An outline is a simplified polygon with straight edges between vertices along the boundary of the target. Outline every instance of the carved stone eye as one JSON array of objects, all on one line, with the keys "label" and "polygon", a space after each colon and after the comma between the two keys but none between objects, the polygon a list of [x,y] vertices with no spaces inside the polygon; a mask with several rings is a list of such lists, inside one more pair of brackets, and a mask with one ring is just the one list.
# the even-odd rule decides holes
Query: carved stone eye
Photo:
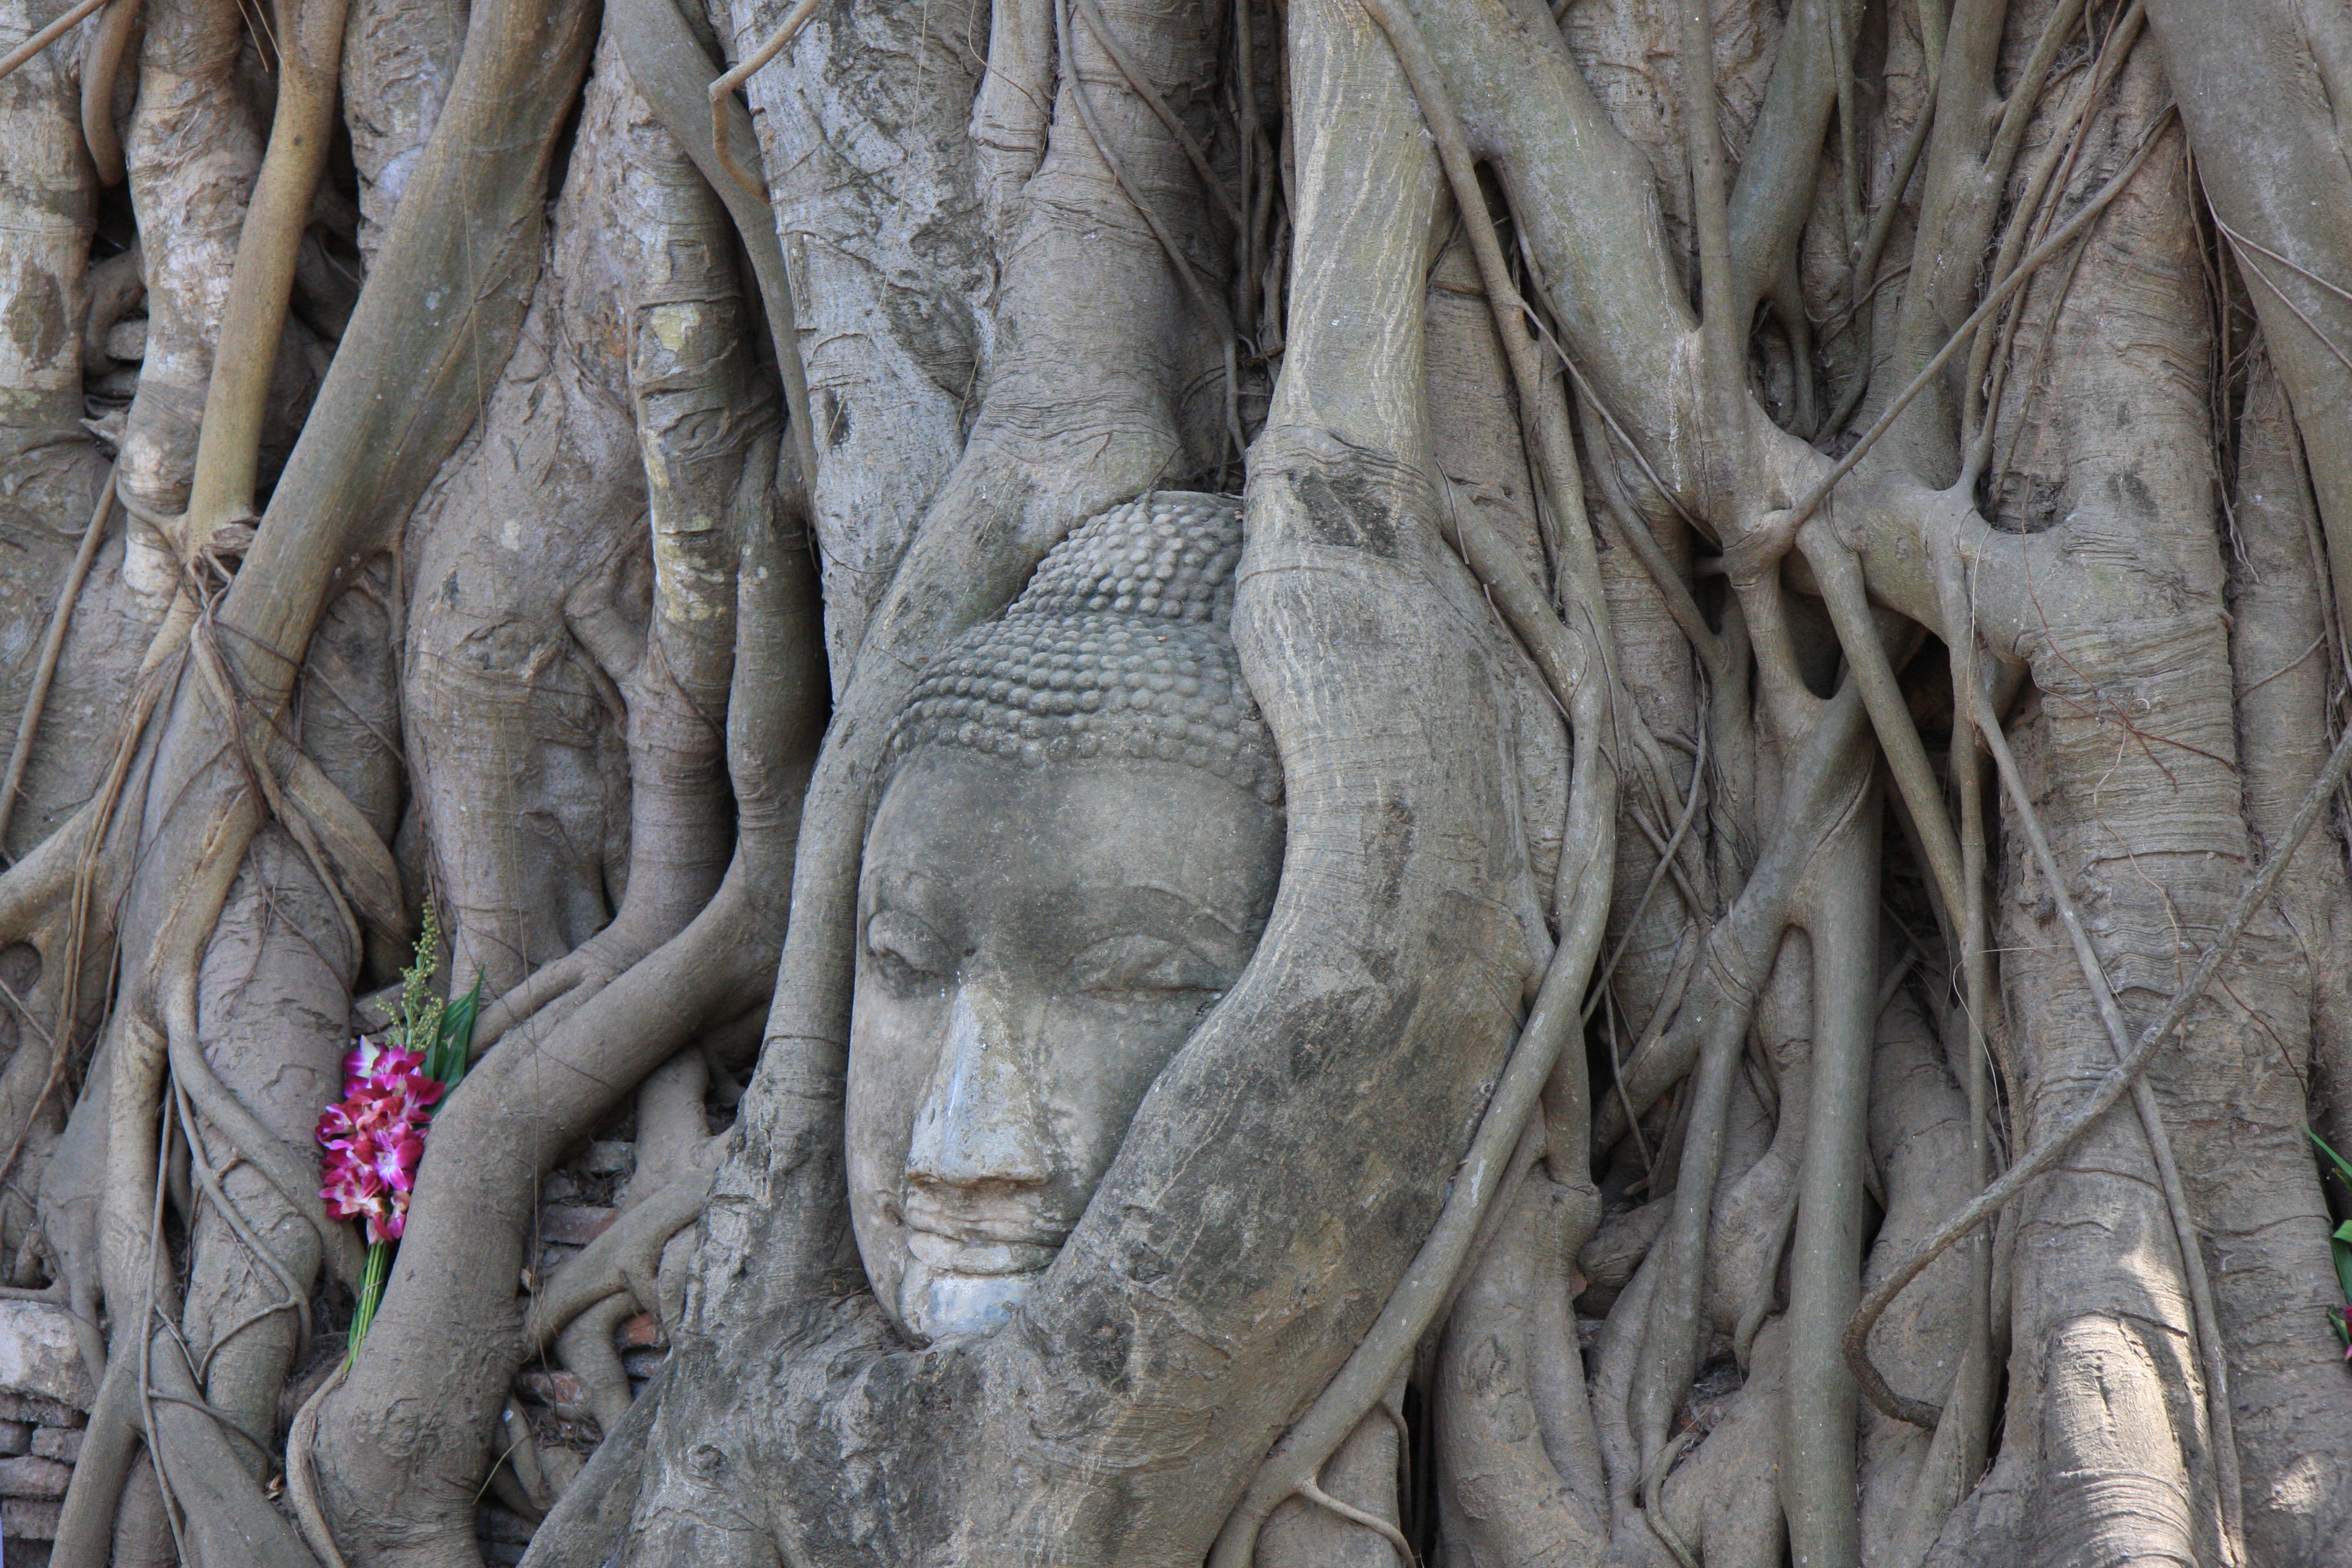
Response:
[{"label": "carved stone eye", "polygon": [[897,971],[906,975],[944,978],[953,972],[954,964],[951,949],[919,920],[901,910],[885,910],[877,911],[868,921],[866,935],[868,952],[888,971]]},{"label": "carved stone eye", "polygon": [[1114,999],[1144,999],[1145,994],[1193,993],[1221,991],[1225,981],[1210,962],[1188,947],[1144,933],[1128,933],[1106,939],[1086,949],[1069,964],[1068,984],[1073,990]]}]

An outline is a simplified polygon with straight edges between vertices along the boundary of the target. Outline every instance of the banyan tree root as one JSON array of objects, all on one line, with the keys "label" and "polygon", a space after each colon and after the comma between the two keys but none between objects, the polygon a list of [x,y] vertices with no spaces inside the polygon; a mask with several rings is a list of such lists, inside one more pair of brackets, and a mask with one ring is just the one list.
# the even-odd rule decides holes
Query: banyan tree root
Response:
[{"label": "banyan tree root", "polygon": [[[423,5],[365,3],[349,37],[413,62],[352,74],[362,119],[421,83],[415,121],[354,134],[376,264],[259,531],[247,534],[270,415],[252,385],[310,329],[285,325],[290,281],[238,291],[232,353],[192,323],[229,269],[221,216],[253,181],[248,46],[230,12],[151,6],[128,163],[154,279],[150,376],[125,469],[159,483],[130,574],[177,610],[98,771],[103,800],[0,881],[0,923],[38,973],[0,1082],[11,1160],[37,1160],[92,1037],[93,1080],[47,1165],[44,1204],[65,1297],[111,1318],[65,1560],[162,1552],[174,1521],[205,1559],[221,1519],[266,1533],[241,1436],[302,1326],[319,1259],[300,1118],[236,1062],[234,960],[285,973],[289,916],[328,933],[319,971],[266,1004],[318,1016],[250,1044],[320,1069],[370,929],[398,925],[385,703],[302,670],[322,616],[423,629],[412,658],[450,653],[473,628],[428,595],[483,590],[475,626],[509,627],[560,524],[578,524],[534,647],[414,722],[408,871],[436,862],[461,905],[461,983],[478,963],[504,993],[437,1133],[394,1300],[356,1375],[308,1415],[289,1475],[314,1555],[467,1562],[523,1346],[566,1339],[613,1434],[547,1528],[543,1560],[773,1562],[776,1498],[941,1500],[908,1550],[983,1561],[1036,1521],[1059,1543],[1103,1544],[1105,1475],[1171,1560],[1196,1561],[1230,1500],[1262,1549],[1387,1560],[1407,1530],[1507,1559],[1553,1549],[1631,1562],[2323,1560],[2347,1401],[2329,1373],[2327,1226],[2300,1125],[2346,1074],[2324,960],[2343,903],[2340,854],[2310,832],[2345,758],[2324,764],[2339,458],[2294,446],[2324,426],[2345,343],[2326,94],[2244,90],[2339,54],[2326,21],[2255,6],[2248,48],[2187,3],[1567,9],[1514,0],[1197,15],[1075,1],[921,12],[622,7],[576,142],[552,249],[535,226],[589,39],[578,12],[478,7],[454,79],[459,25]],[[1245,984],[1149,1106],[1062,1271],[1014,1341],[908,1353],[858,1303],[839,1209],[839,1082],[857,855],[882,736],[909,683],[1076,519],[1157,486],[1229,483],[1253,430],[1243,639],[1292,781],[1295,886]],[[529,1192],[564,1144],[636,1091],[648,1194],[517,1320]],[[574,768],[553,873],[467,824],[452,781],[521,806],[494,679],[560,669],[593,765]],[[699,1291],[680,1300],[679,1237],[704,1203],[695,1065],[768,991],[789,941],[740,1152],[712,1187]],[[1337,1146],[1378,1123],[1365,1184],[1222,1184],[1183,1158]],[[1170,1370],[1168,1300],[1281,1323],[1214,1375]],[[659,1312],[677,1341],[657,1412],[623,1407],[604,1321]],[[1390,1493],[1395,1373],[1421,1350],[1434,1491]],[[259,275],[299,269],[308,203],[263,172],[246,222]],[[473,425],[410,562],[371,600],[342,591]],[[175,112],[216,136],[222,185],[173,209],[175,165],[140,129]],[[127,43],[128,0],[90,29],[93,68],[51,106],[69,132]],[[850,1367],[866,1405],[744,1384],[741,1368]],[[501,509],[509,480],[580,461],[583,505]],[[822,597],[840,718],[795,832],[825,684],[814,654]],[[2281,389],[2248,390],[2245,301],[2275,336]],[[1275,1059],[1335,1061],[1380,1102],[1376,1118]],[[157,1235],[175,1202],[194,1212],[187,1302]],[[814,1429],[882,1457],[845,1481],[804,1440]],[[2200,500],[2233,463],[2241,560]],[[1568,1292],[1608,1311],[1583,1381]],[[730,54],[760,115],[703,92]],[[1139,1348],[1098,1376],[1091,1334],[1108,1322]],[[2164,102],[2201,142],[2215,224]],[[1865,1281],[1848,1344],[1870,1411],[1830,1346]],[[816,569],[784,544],[812,496]],[[1215,1408],[1211,1434],[1136,1412]]]}]

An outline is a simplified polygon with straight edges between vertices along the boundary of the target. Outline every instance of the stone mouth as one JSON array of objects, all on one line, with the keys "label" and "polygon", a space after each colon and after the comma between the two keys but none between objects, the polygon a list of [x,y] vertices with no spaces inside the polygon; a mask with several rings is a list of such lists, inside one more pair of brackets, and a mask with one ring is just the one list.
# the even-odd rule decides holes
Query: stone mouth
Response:
[{"label": "stone mouth", "polygon": [[[998,1273],[1044,1267],[1066,1238],[1072,1224],[1047,1211],[1043,1194],[940,1191],[910,1182],[902,1198],[901,1217],[910,1235],[910,1247],[928,1261],[970,1272]],[[1034,1258],[1010,1268],[985,1266],[977,1259],[1001,1253],[1009,1258]],[[950,1265],[944,1248],[956,1247],[974,1254],[974,1262]]]},{"label": "stone mouth", "polygon": [[910,1182],[904,1194],[902,1213],[908,1252],[898,1293],[901,1320],[912,1333],[925,1342],[990,1332],[1008,1320],[1059,1251],[1070,1227],[1045,1211],[1045,1194],[1034,1190],[940,1191]]},{"label": "stone mouth", "polygon": [[911,1256],[934,1272],[980,1276],[1007,1276],[1039,1272],[1050,1263],[1059,1247],[1033,1243],[973,1240],[933,1232],[909,1224],[908,1249]]}]

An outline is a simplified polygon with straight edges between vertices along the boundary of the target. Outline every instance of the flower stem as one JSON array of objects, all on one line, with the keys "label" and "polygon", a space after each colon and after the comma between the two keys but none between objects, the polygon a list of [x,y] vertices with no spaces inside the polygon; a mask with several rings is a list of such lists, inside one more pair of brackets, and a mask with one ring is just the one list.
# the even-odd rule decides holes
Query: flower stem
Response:
[{"label": "flower stem", "polygon": [[363,1274],[355,1314],[348,1337],[347,1351],[342,1368],[347,1371],[354,1363],[381,1301],[386,1280],[393,1243],[386,1241],[371,1242],[367,1249]]}]

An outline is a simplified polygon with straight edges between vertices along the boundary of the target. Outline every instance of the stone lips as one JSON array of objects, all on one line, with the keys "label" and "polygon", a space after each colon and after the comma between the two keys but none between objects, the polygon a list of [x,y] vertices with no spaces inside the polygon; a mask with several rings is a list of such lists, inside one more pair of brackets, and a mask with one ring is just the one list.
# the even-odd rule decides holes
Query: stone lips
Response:
[{"label": "stone lips", "polygon": [[1283,781],[1272,741],[1241,677],[1229,630],[1243,536],[1239,503],[1232,498],[1186,492],[1156,492],[1086,521],[1049,552],[1005,615],[959,637],[921,678],[892,738],[890,764],[927,745],[953,746],[1021,760],[1030,766],[1095,756],[1175,762],[1231,780],[1269,804],[1280,803]]}]

